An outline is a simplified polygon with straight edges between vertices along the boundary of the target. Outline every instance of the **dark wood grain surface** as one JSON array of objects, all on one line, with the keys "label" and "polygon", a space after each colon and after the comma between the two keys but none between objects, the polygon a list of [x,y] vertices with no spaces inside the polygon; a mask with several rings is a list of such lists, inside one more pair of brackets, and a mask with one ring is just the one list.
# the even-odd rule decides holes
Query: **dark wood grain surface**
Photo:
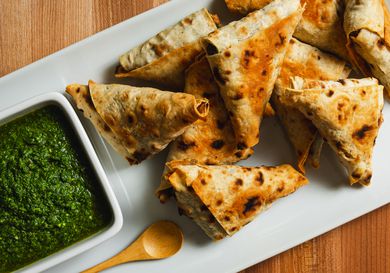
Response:
[{"label": "dark wood grain surface", "polygon": [[[167,0],[60,0],[0,0],[0,77],[104,29],[161,4]],[[334,230],[243,271],[247,273],[307,273],[322,272],[337,273],[341,272],[366,273],[390,273],[390,204]]]}]

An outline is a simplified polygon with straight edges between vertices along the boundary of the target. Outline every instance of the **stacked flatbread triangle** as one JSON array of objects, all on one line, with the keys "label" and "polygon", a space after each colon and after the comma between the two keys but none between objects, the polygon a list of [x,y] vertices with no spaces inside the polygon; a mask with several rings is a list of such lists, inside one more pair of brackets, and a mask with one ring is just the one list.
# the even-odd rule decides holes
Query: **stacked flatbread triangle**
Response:
[{"label": "stacked flatbread triangle", "polygon": [[168,164],[169,171],[167,176],[174,189],[178,205],[182,212],[195,221],[205,232],[211,239],[218,240],[232,235],[254,219],[259,213],[271,205],[273,201],[290,194],[300,187],[308,183],[307,179],[301,174],[288,165],[284,165],[275,167],[246,167],[223,165],[225,166],[216,166]]},{"label": "stacked flatbread triangle", "polygon": [[[346,48],[346,39],[343,28],[343,19],[342,15],[344,11],[344,1],[340,0],[331,0],[327,1],[319,0],[302,0],[301,3],[305,5],[305,10],[303,14],[302,19],[299,23],[294,33],[294,37],[295,37],[302,41],[325,51],[330,52],[348,61],[348,54]],[[272,2],[272,0],[225,0],[225,1],[230,11],[246,14],[256,10],[262,8]]]},{"label": "stacked flatbread triangle", "polygon": [[[218,17],[202,9],[191,14],[121,56],[115,76],[150,81],[180,92],[164,91],[159,89],[116,84],[97,84],[90,81],[88,85],[72,84],[66,88],[78,107],[92,123],[109,144],[133,166],[170,146],[166,164],[156,195],[162,203],[174,195],[180,212],[194,220],[210,238],[217,240],[233,235],[276,200],[290,194],[309,182],[304,176],[306,161],[315,167],[319,167],[322,145],[329,144],[347,170],[350,184],[368,185],[371,181],[373,149],[382,122],[383,88],[375,78],[347,79],[353,66],[365,76],[376,76],[390,93],[390,16],[384,0],[328,0],[225,0],[229,9],[246,16],[221,27]],[[247,167],[232,165],[251,156],[260,138],[260,127],[263,117],[274,112],[274,108],[296,152],[298,172],[290,165]]]},{"label": "stacked flatbread triangle", "polygon": [[77,106],[94,125],[100,133],[115,150],[128,160],[129,164],[138,164],[150,156],[159,152],[163,149],[173,140],[184,132],[186,128],[200,118],[204,118],[208,113],[208,100],[198,99],[188,94],[163,91],[151,88],[142,88],[116,84],[107,85],[90,82],[88,86],[76,84],[69,85],[66,90],[73,98]]},{"label": "stacked flatbread triangle", "polygon": [[207,38],[203,39],[203,44],[211,69],[220,88],[220,93],[229,112],[238,143],[238,149],[244,149],[258,144],[260,123],[267,104],[269,100],[277,77],[290,39],[301,17],[303,10],[298,0],[276,0],[263,8],[252,13],[240,20],[232,23],[210,34]]},{"label": "stacked flatbread triangle", "polygon": [[184,18],[176,24],[159,33],[144,43],[134,48],[123,54],[120,58],[120,64],[117,69],[116,76],[120,78],[127,77],[153,81],[175,89],[182,89],[184,84],[184,71],[195,59],[202,51],[200,38],[216,30],[219,23],[218,17],[210,14],[206,9],[202,9]]},{"label": "stacked flatbread triangle", "polygon": [[350,57],[353,63],[364,75],[377,77],[384,86],[390,96],[390,19],[389,12],[384,1],[382,0],[346,0],[346,10],[344,16],[344,27],[348,42],[347,46],[349,51]]},{"label": "stacked flatbread triangle", "polygon": [[287,89],[282,99],[287,104],[297,109],[310,120],[311,120],[320,133],[335,152],[347,170],[349,175],[349,180],[351,184],[358,183],[365,185],[369,185],[372,177],[372,169],[371,165],[373,149],[378,132],[382,122],[383,96],[383,86],[379,85],[377,80],[372,78],[360,79],[347,79],[336,82],[331,81],[306,80],[296,76],[292,81],[292,87]]},{"label": "stacked flatbread triangle", "polygon": [[[237,143],[229,116],[228,112],[219,93],[219,89],[210,70],[206,57],[202,57],[199,61],[195,62],[186,72],[186,79],[184,92],[194,95],[197,98],[207,98],[210,106],[210,110],[206,118],[200,119],[192,125],[180,136],[171,144],[167,162],[184,161],[210,165],[231,164],[248,157],[254,152],[251,148],[241,150],[237,149]],[[164,202],[173,194],[171,185],[166,178],[166,169],[156,193],[162,203]]]},{"label": "stacked flatbread triangle", "polygon": [[319,167],[319,158],[323,141],[317,130],[310,120],[305,117],[301,112],[282,101],[282,98],[286,88],[288,88],[290,83],[290,77],[298,76],[310,79],[327,80],[336,80],[345,78],[350,74],[350,69],[347,65],[346,62],[331,55],[323,52],[316,48],[307,44],[302,43],[295,39],[292,39],[283,62],[281,72],[276,82],[274,91],[272,97],[272,103],[283,126],[296,152],[298,158],[297,163],[298,168],[301,172],[305,172],[304,164],[309,161],[313,167]]}]

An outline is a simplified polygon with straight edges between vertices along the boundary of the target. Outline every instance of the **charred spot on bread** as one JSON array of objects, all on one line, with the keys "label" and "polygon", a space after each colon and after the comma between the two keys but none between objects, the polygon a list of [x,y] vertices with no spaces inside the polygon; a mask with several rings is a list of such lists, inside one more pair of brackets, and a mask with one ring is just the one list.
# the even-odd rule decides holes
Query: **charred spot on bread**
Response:
[{"label": "charred spot on bread", "polygon": [[282,185],[280,185],[277,189],[278,192],[282,192],[283,191],[285,187],[283,183]]},{"label": "charred spot on bread", "polygon": [[243,98],[244,97],[242,93],[241,92],[237,92],[232,98],[234,100],[239,100]]},{"label": "charred spot on bread", "polygon": [[127,115],[127,121],[130,125],[131,124],[134,122],[134,118],[133,115]]},{"label": "charred spot on bread", "polygon": [[244,185],[243,184],[243,180],[239,178],[235,180],[235,185],[240,186]]},{"label": "charred spot on bread", "polygon": [[346,85],[346,81],[343,79],[340,79],[337,81],[343,85]]},{"label": "charred spot on bread", "polygon": [[332,97],[334,93],[334,91],[333,90],[329,90],[327,94],[328,97]]},{"label": "charred spot on bread", "polygon": [[191,25],[193,21],[192,19],[187,17],[187,18],[184,19],[184,23]]},{"label": "charred spot on bread", "polygon": [[237,230],[237,228],[236,227],[232,227],[229,231],[229,232],[233,232]]},{"label": "charred spot on bread", "polygon": [[284,36],[284,35],[280,33],[278,34],[280,41],[275,44],[276,47],[281,46],[283,46],[286,40],[286,36]]},{"label": "charred spot on bread", "polygon": [[379,49],[381,49],[385,47],[386,43],[384,39],[382,38],[381,38],[377,41],[377,45]]},{"label": "charred spot on bread", "polygon": [[222,205],[223,201],[220,199],[219,198],[216,202],[217,207],[218,206]]},{"label": "charred spot on bread", "polygon": [[194,146],[196,146],[195,142],[191,142],[187,143],[182,140],[180,140],[179,142],[178,140],[177,146],[178,144],[178,149],[183,150],[181,151],[185,151]]},{"label": "charred spot on bread", "polygon": [[201,180],[201,184],[204,185],[206,185],[207,184],[205,179],[202,178]]},{"label": "charred spot on bread", "polygon": [[359,179],[362,175],[362,173],[358,170],[356,171],[354,171],[351,176],[355,179]]},{"label": "charred spot on bread", "polygon": [[373,127],[368,125],[363,125],[360,129],[356,130],[353,134],[353,137],[359,140],[360,140],[364,139],[367,133],[368,132],[373,129]]},{"label": "charred spot on bread", "polygon": [[224,54],[224,56],[228,58],[231,57],[231,53],[228,51],[227,50]]},{"label": "charred spot on bread", "polygon": [[237,144],[237,149],[239,150],[243,150],[247,148],[247,147],[246,143],[242,142],[241,142]]},{"label": "charred spot on bread", "polygon": [[257,207],[261,206],[261,202],[259,196],[255,196],[253,197],[247,198],[247,201],[244,206],[243,213],[245,215],[251,211],[256,210]]},{"label": "charred spot on bread", "polygon": [[225,144],[226,143],[222,140],[216,140],[212,142],[211,145],[212,148],[218,150],[222,148]]},{"label": "charred spot on bread", "polygon": [[256,181],[261,185],[263,185],[264,181],[264,177],[262,172],[259,172],[257,178],[256,176]]}]

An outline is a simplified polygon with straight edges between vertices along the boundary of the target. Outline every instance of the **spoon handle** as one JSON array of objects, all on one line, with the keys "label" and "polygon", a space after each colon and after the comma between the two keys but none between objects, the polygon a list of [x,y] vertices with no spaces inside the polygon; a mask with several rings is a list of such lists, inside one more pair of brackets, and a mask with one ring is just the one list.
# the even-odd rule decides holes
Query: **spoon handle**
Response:
[{"label": "spoon handle", "polygon": [[116,265],[123,263],[125,261],[120,261],[117,259],[115,258],[118,256],[115,256],[105,261],[90,268],[86,270],[81,272],[82,273],[94,273],[99,272]]},{"label": "spoon handle", "polygon": [[80,273],[94,273],[102,271],[106,269],[123,263],[141,260],[149,259],[152,257],[146,253],[141,243],[140,244],[141,240],[138,239],[131,245],[116,255],[105,261],[82,272]]}]

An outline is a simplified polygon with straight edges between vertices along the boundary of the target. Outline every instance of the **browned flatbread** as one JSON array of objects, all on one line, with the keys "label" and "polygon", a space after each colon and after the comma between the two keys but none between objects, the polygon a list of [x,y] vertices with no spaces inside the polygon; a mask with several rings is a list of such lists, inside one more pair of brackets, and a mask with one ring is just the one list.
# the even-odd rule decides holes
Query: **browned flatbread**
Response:
[{"label": "browned flatbread", "polygon": [[272,92],[275,81],[279,73],[282,61],[292,34],[301,17],[303,10],[298,0],[276,0],[262,9],[254,12],[239,21],[234,22],[212,33],[208,37],[203,39],[203,45],[214,76],[220,88],[220,93],[229,112],[237,140],[239,150],[256,145],[259,140],[259,130],[264,111]]},{"label": "browned flatbread", "polygon": [[168,180],[173,186],[178,205],[184,213],[196,222],[205,232],[209,237],[215,240],[219,240],[226,236],[231,236],[245,225],[252,221],[258,214],[270,205],[273,201],[290,194],[300,187],[308,183],[307,179],[289,165],[283,165],[275,167],[243,167],[231,165],[227,165],[217,166],[168,164],[169,170]]},{"label": "browned flatbread", "polygon": [[388,32],[389,24],[389,13],[383,0],[346,0],[346,8],[344,16],[344,27],[348,41],[347,45],[351,59],[356,67],[366,76],[375,76],[384,86],[388,94],[390,94],[390,40]]},{"label": "browned flatbread", "polygon": [[104,121],[97,112],[91,98],[89,89],[87,85],[71,84],[66,87],[66,92],[71,95],[78,109],[83,112],[84,116],[88,118],[92,123],[102,137],[120,154],[125,157],[127,156],[127,151],[122,141],[111,129]]},{"label": "browned flatbread", "polygon": [[[342,15],[344,11],[344,5],[343,0],[329,0],[325,1],[321,0],[301,0],[301,4],[306,6],[302,18],[295,31],[294,36],[304,42],[312,45],[329,52],[333,53],[346,60],[348,60],[348,54],[345,46],[346,44],[346,39],[343,28],[343,20]],[[271,0],[225,0],[225,1],[230,11],[245,14],[261,8],[273,1]]]},{"label": "browned flatbread", "polygon": [[338,156],[341,162],[348,169],[350,184],[359,183],[367,186],[370,182],[372,174],[371,161],[374,144],[382,121],[383,95],[383,86],[379,86],[377,80],[372,78],[360,79],[345,79],[338,82],[330,81],[305,80],[296,76],[292,82],[292,88],[286,89],[285,102],[301,111],[307,118],[311,120],[318,130]]},{"label": "browned flatbread", "polygon": [[[181,160],[209,165],[231,164],[240,160],[248,158],[254,151],[250,148],[239,150],[237,148],[237,143],[228,113],[222,99],[219,94],[219,90],[218,86],[215,82],[207,61],[204,56],[201,60],[193,64],[186,72],[185,93],[192,94],[198,99],[207,98],[210,106],[210,111],[206,118],[197,121],[193,124],[180,136],[171,144],[167,162]],[[165,202],[171,194],[171,185],[167,181],[163,173],[161,183],[156,193],[161,202]]]},{"label": "browned flatbread", "polygon": [[264,7],[274,0],[225,0],[225,2],[229,10],[236,13],[247,14],[250,12],[260,9]]},{"label": "browned flatbread", "polygon": [[115,84],[107,85],[90,82],[88,87],[80,85],[71,85],[67,87],[67,91],[74,99],[77,105],[92,122],[106,140],[123,156],[132,164],[137,164],[162,150],[173,140],[180,135],[193,123],[200,118],[207,116],[208,110],[208,102],[204,99],[196,99],[193,95],[163,91],[151,88],[141,88]]},{"label": "browned flatbread", "polygon": [[179,22],[173,26],[159,33],[144,43],[132,49],[120,57],[120,65],[117,69],[115,77],[127,77],[135,78],[157,82],[176,89],[182,89],[184,84],[184,71],[195,59],[202,51],[200,38],[208,34],[217,29],[216,23],[220,23],[218,17],[210,14],[206,9],[202,9],[184,18]]},{"label": "browned flatbread", "polygon": [[346,47],[346,39],[343,27],[343,19],[342,15],[344,11],[344,0],[301,0],[301,2],[306,4],[302,19],[298,25],[294,34],[295,37],[304,42],[320,49],[337,55],[345,60],[348,60],[348,55]]},{"label": "browned flatbread", "polygon": [[285,89],[289,87],[290,77],[294,76],[298,76],[310,79],[329,80],[335,80],[345,78],[348,76],[351,70],[345,62],[312,46],[302,43],[295,39],[291,39],[290,44],[283,62],[281,72],[276,82],[274,92],[272,96],[272,102],[280,120],[296,152],[298,159],[297,163],[299,171],[305,172],[304,164],[308,159],[313,167],[319,167],[319,160],[322,144],[322,138],[318,136],[317,130],[310,120],[309,120],[298,110],[282,102],[282,99]]}]

